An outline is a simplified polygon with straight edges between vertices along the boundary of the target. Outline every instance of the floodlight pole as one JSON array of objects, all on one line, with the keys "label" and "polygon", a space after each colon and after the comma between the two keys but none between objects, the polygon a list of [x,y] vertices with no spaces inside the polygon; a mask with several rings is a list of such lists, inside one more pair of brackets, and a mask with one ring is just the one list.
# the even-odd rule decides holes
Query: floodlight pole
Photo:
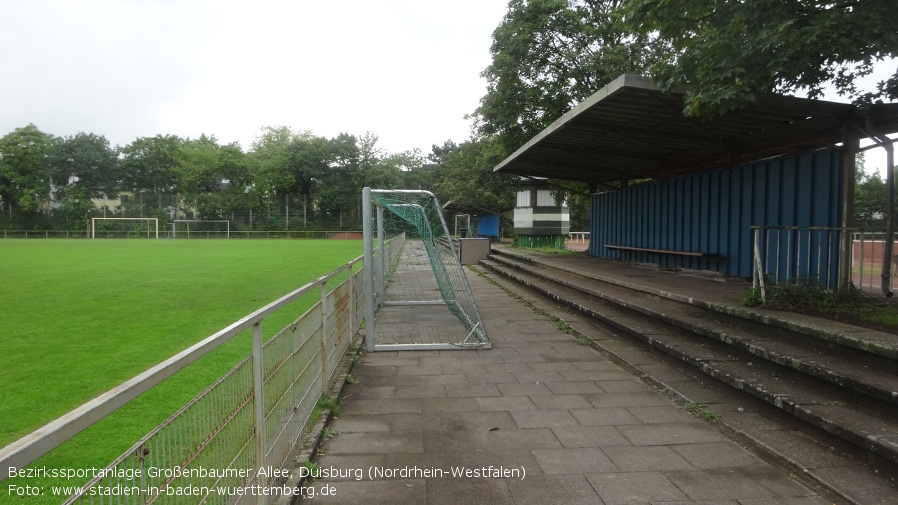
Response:
[{"label": "floodlight pole", "polygon": [[364,263],[363,273],[365,306],[365,337],[366,351],[371,352],[375,351],[375,318],[374,295],[374,270],[372,216],[371,209],[372,202],[371,197],[371,188],[365,187],[362,191],[362,217],[363,223]]}]

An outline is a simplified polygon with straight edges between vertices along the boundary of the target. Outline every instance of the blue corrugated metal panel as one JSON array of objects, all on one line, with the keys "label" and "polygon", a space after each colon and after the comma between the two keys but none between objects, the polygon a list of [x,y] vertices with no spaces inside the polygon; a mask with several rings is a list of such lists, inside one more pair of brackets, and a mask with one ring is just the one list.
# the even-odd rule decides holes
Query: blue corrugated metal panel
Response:
[{"label": "blue corrugated metal panel", "polygon": [[[750,277],[752,272],[752,243],[751,226],[790,226],[839,227],[841,223],[842,171],[841,152],[831,150],[761,161],[726,170],[717,170],[670,180],[644,183],[621,190],[594,194],[591,203],[591,237],[589,255],[621,260],[622,252],[605,249],[605,244],[667,250],[719,254],[727,257],[727,263],[718,263],[700,259],[648,253],[626,253],[622,256],[636,261],[689,268],[716,270],[733,276]],[[826,240],[824,250],[836,252],[839,245],[830,237],[809,236],[793,238],[800,246],[787,255],[785,245],[766,246],[768,259],[785,271],[796,272],[835,268],[831,261],[811,256],[821,256],[818,246]]]},{"label": "blue corrugated metal panel", "polygon": [[487,215],[482,215],[477,217],[477,233],[484,236],[497,237],[499,236],[499,214],[489,214]]}]

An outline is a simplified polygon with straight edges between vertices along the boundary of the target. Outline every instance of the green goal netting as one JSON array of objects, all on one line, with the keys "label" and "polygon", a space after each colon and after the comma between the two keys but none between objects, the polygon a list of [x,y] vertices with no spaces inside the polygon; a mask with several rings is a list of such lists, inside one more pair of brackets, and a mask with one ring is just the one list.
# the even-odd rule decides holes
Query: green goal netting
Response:
[{"label": "green goal netting", "polygon": [[[382,190],[366,188],[363,192],[363,229],[365,237],[366,296],[370,315],[366,320],[366,343],[369,350],[489,348],[489,340],[463,268],[459,261],[438,200],[431,192],[415,190]],[[373,320],[374,324],[368,325],[367,320]]]}]

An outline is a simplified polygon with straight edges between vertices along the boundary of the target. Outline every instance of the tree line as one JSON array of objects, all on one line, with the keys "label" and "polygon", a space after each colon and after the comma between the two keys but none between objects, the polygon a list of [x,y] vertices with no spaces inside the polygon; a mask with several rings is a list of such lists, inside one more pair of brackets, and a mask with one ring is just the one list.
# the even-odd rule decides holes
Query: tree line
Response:
[{"label": "tree line", "polygon": [[[264,230],[305,229],[360,229],[360,192],[364,186],[434,190],[454,187],[453,178],[461,177],[459,163],[469,149],[449,141],[426,156],[416,149],[392,154],[378,147],[378,137],[370,132],[358,136],[344,133],[329,139],[285,126],[263,128],[246,152],[236,143],[222,144],[212,136],[203,135],[194,139],[168,135],[138,138],[126,146],[112,146],[104,136],[89,132],[58,138],[30,124],[0,137],[0,226],[9,229],[59,229],[84,230],[91,217],[156,217],[164,221],[179,218],[232,221],[240,227]],[[117,207],[105,209],[96,205],[97,200],[121,202]],[[480,213],[504,210],[480,208]]]},{"label": "tree line", "polygon": [[[94,210],[89,200],[105,192],[128,190],[132,195],[121,212],[170,215],[186,208],[204,220],[252,213],[254,227],[312,226],[330,228],[357,228],[359,221],[358,196],[363,185],[428,189],[461,213],[505,212],[515,205],[515,178],[492,173],[493,167],[571,108],[623,73],[650,75],[663,90],[686,90],[683,113],[697,121],[736,110],[761,93],[803,91],[814,99],[828,86],[859,104],[898,99],[898,72],[867,90],[858,86],[858,79],[871,73],[877,61],[898,56],[898,11],[891,0],[845,0],[837,3],[814,0],[692,0],[687,4],[673,0],[509,0],[508,11],[492,35],[491,63],[480,75],[487,80],[486,92],[469,116],[472,123],[472,137],[459,144],[448,140],[425,155],[418,150],[387,154],[377,147],[377,135],[342,135],[329,139],[283,127],[265,127],[246,153],[236,144],[221,145],[214,137],[183,139],[168,135],[137,139],[128,146],[111,148],[103,136],[82,133],[68,138],[52,137],[30,124],[0,138],[0,227],[79,226]],[[557,199],[570,202],[572,230],[588,230],[588,194],[598,189],[581,182],[553,181]],[[858,181],[861,201],[878,193],[877,177],[863,175]],[[298,208],[303,210],[304,221],[281,222]],[[871,219],[879,213],[864,203],[861,218]],[[628,182],[608,183],[609,189]]]}]

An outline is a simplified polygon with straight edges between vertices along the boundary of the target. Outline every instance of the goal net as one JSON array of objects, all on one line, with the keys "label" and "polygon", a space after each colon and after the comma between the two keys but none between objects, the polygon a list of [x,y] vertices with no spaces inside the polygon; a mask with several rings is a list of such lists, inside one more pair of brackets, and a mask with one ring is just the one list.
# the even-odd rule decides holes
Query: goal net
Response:
[{"label": "goal net", "polygon": [[97,217],[91,219],[90,234],[91,238],[135,238],[159,238],[158,218],[121,218]]},{"label": "goal net", "polygon": [[230,220],[197,220],[177,219],[172,221],[172,238],[230,238]]},{"label": "goal net", "polygon": [[384,350],[490,348],[489,340],[464,271],[459,261],[438,201],[431,192],[416,190],[387,190],[363,188],[363,228],[365,248],[366,346],[369,351]]}]

